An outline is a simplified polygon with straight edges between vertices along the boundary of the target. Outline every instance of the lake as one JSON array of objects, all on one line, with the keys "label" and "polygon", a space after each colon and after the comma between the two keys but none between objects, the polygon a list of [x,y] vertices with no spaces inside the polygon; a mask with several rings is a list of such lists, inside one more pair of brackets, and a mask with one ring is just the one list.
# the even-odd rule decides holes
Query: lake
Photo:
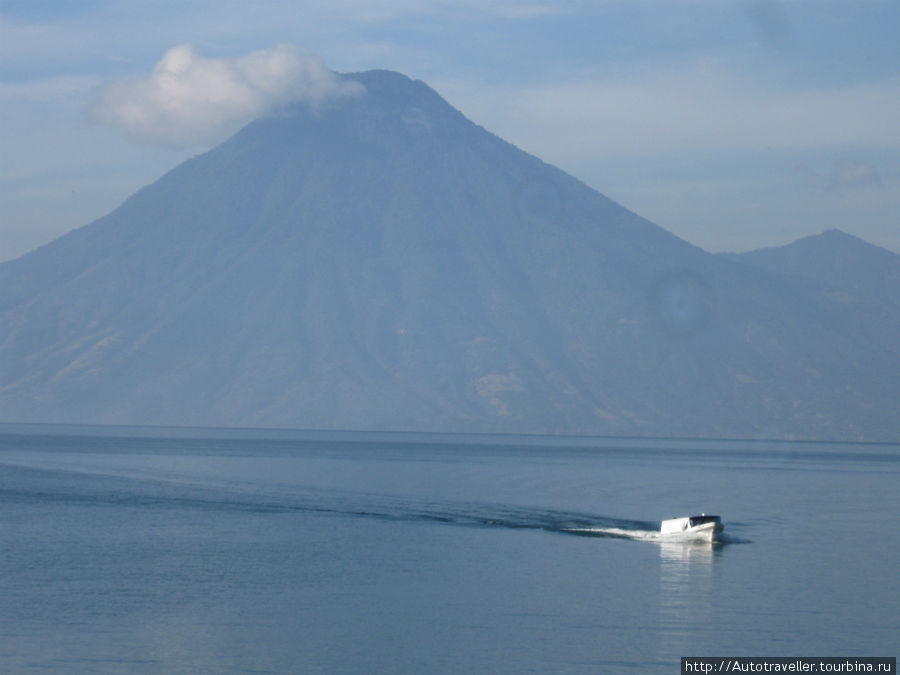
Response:
[{"label": "lake", "polygon": [[[900,585],[897,564],[900,536],[900,445],[693,440],[0,425],[0,660],[4,671],[107,672],[678,673],[681,656],[896,656],[900,632]],[[721,514],[727,537],[725,544],[666,544],[640,537],[666,518],[703,512]]]}]

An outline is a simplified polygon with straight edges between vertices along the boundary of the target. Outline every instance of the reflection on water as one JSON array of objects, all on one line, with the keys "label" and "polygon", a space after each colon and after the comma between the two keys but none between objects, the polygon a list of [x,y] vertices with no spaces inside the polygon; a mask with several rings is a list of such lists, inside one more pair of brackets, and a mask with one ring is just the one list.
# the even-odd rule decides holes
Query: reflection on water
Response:
[{"label": "reflection on water", "polygon": [[713,571],[715,563],[722,550],[722,545],[700,542],[664,542],[659,544],[660,552],[660,587],[659,604],[660,652],[662,656],[676,658],[690,654],[697,649],[696,637],[708,629],[713,617],[712,612],[716,594]]}]

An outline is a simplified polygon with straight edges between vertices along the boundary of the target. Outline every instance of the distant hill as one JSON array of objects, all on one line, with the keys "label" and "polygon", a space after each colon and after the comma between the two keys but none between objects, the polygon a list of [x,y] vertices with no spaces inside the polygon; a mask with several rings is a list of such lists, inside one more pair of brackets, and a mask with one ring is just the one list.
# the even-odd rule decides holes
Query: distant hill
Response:
[{"label": "distant hill", "polygon": [[[252,123],[219,147],[183,163],[106,216],[20,258],[0,265],[0,421],[299,427],[303,428],[767,437],[896,440],[898,436],[900,310],[886,300],[854,302],[828,288],[751,261],[708,254],[616,204],[574,178],[505,142],[468,120],[426,85],[390,71],[353,74],[366,93],[323,108],[293,107]],[[858,244],[835,242],[838,258]]]},{"label": "distant hill", "polygon": [[782,247],[765,248],[742,254],[728,254],[732,259],[746,262],[767,270],[789,277],[811,280],[838,293],[844,293],[847,301],[860,300],[884,302],[900,307],[900,255],[873,245],[839,230],[830,230],[818,235],[804,238]]}]

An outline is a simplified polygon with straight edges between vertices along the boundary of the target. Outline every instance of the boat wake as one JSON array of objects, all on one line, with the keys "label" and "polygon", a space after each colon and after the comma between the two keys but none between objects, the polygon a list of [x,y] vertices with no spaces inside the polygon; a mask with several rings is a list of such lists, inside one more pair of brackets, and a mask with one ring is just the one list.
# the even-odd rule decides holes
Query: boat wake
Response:
[{"label": "boat wake", "polygon": [[630,539],[644,541],[652,541],[661,539],[659,530],[647,529],[626,529],[618,527],[588,527],[586,528],[574,528],[568,531],[569,533],[581,536],[592,537],[602,537]]},{"label": "boat wake", "polygon": [[[8,478],[15,478],[16,490],[5,494],[5,499],[33,499],[60,501],[82,504],[118,506],[124,505],[153,509],[193,509],[266,513],[303,513],[325,517],[362,518],[399,522],[440,523],[461,526],[532,530],[585,537],[612,538],[664,543],[673,541],[673,537],[661,535],[658,521],[629,520],[589,513],[490,503],[424,500],[419,498],[344,490],[323,490],[311,488],[231,482],[197,481],[195,477],[172,477],[132,471],[129,475],[114,475],[70,468],[48,468],[28,465],[23,461],[4,465]],[[739,541],[722,533],[719,540],[725,543]],[[33,483],[37,490],[33,493],[28,487]]]}]

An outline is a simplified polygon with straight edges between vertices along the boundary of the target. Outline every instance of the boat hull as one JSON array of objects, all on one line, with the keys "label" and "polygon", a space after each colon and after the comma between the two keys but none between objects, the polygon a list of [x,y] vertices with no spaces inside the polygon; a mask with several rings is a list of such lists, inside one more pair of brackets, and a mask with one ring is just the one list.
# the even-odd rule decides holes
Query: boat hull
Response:
[{"label": "boat hull", "polygon": [[722,530],[722,526],[718,526],[714,523],[707,523],[678,532],[664,533],[660,533],[660,538],[667,540],[678,541],[689,541],[712,542],[717,541]]}]

